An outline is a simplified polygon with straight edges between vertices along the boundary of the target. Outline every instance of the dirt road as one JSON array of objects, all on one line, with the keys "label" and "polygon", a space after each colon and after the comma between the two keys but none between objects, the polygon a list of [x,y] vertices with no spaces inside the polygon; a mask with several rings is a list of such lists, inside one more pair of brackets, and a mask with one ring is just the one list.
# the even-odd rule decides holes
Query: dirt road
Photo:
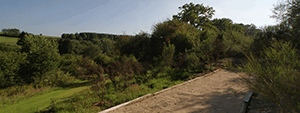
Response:
[{"label": "dirt road", "polygon": [[[186,84],[172,89],[146,99],[140,102],[126,106],[121,107],[115,110],[108,112],[111,113],[238,113],[240,108],[242,104],[242,101],[245,95],[249,91],[246,85],[240,77],[236,73],[228,71],[222,69],[215,73],[205,77],[198,79]],[[230,89],[238,92],[237,98]]]}]

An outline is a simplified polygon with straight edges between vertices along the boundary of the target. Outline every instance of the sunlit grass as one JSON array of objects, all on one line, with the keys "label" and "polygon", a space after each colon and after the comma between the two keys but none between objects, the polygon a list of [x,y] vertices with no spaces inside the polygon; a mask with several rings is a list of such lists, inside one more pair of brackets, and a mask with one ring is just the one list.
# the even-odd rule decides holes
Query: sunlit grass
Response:
[{"label": "sunlit grass", "polygon": [[2,42],[7,43],[15,43],[20,39],[18,38],[10,37],[4,36],[0,36],[0,43],[4,43]]}]

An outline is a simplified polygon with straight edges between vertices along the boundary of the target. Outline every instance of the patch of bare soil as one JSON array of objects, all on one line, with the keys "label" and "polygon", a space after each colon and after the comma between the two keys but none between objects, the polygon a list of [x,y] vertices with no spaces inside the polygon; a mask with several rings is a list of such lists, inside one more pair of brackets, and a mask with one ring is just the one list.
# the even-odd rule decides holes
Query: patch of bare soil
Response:
[{"label": "patch of bare soil", "polygon": [[[221,70],[213,74],[208,76],[202,77],[187,84],[166,91],[162,93],[146,99],[140,102],[126,106],[121,107],[113,111],[108,113],[238,113],[243,101],[242,101],[245,96],[245,94],[249,92],[249,90],[244,82],[239,75],[236,74],[236,73],[224,70]],[[236,91],[236,97],[233,93],[232,90]]]}]

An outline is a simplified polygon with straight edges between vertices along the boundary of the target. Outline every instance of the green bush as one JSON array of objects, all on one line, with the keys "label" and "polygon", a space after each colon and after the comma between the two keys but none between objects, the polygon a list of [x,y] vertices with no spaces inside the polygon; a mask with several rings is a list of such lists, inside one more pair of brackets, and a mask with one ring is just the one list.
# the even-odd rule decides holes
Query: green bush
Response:
[{"label": "green bush", "polygon": [[247,82],[250,89],[261,94],[267,98],[267,100],[272,102],[278,105],[282,109],[282,113],[291,112],[300,112],[300,75],[299,71],[300,67],[299,56],[296,49],[292,47],[290,42],[276,41],[270,45],[272,47],[265,47],[262,57],[260,59],[256,58],[251,54],[248,58],[248,63],[242,66],[242,70],[248,74],[251,77],[255,79],[254,81],[247,77],[243,77]]},{"label": "green bush", "polygon": [[11,52],[9,51],[14,52],[18,52],[20,50],[20,46],[14,44],[12,45],[4,43],[0,43],[0,51],[4,51]]},{"label": "green bush", "polygon": [[96,63],[102,65],[106,67],[108,64],[114,61],[114,58],[112,58],[105,54],[101,53],[99,54],[98,54],[94,60]]},{"label": "green bush", "polygon": [[20,68],[20,64],[24,64],[26,61],[26,53],[12,52],[0,51],[0,61],[1,59],[0,68],[0,88],[8,87],[10,86],[17,85],[17,84],[20,79],[18,75],[18,72]]},{"label": "green bush", "polygon": [[173,62],[173,60],[175,52],[175,47],[173,43],[172,45],[169,41],[168,43],[165,43],[163,48],[161,58],[161,62],[160,66],[164,66],[162,67],[166,66],[168,67],[172,65],[173,65],[174,60]]},{"label": "green bush", "polygon": [[201,63],[199,59],[195,53],[193,52],[189,54],[187,54],[186,61],[186,65],[188,69],[192,69],[193,70],[199,68],[204,68],[204,64],[203,66],[204,63]]},{"label": "green bush", "polygon": [[61,57],[58,52],[58,44],[54,41],[46,38],[30,35],[29,36],[25,36],[22,40],[22,51],[28,54],[26,58],[27,62],[26,63],[21,65],[20,68],[19,75],[24,83],[38,83],[43,82],[46,78],[48,79],[54,77],[55,77],[55,73],[58,71],[61,60],[60,57]]},{"label": "green bush", "polygon": [[61,58],[61,62],[60,66],[62,71],[69,72],[71,76],[73,76],[78,77],[80,74],[77,69],[78,69],[79,65],[77,62],[78,62],[82,57],[76,55],[70,54],[63,54]]}]

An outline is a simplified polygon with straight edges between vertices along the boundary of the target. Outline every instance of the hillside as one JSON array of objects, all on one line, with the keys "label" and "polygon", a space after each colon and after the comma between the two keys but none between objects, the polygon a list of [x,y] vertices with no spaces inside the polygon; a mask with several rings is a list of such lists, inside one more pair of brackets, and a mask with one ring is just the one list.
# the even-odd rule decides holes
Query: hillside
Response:
[{"label": "hillside", "polygon": [[[18,37],[14,37],[8,36],[4,34],[1,32],[0,33],[0,43],[15,43],[20,39]],[[61,37],[47,36],[41,36],[39,37],[50,38],[59,38]],[[37,34],[36,36],[38,36]]]}]

